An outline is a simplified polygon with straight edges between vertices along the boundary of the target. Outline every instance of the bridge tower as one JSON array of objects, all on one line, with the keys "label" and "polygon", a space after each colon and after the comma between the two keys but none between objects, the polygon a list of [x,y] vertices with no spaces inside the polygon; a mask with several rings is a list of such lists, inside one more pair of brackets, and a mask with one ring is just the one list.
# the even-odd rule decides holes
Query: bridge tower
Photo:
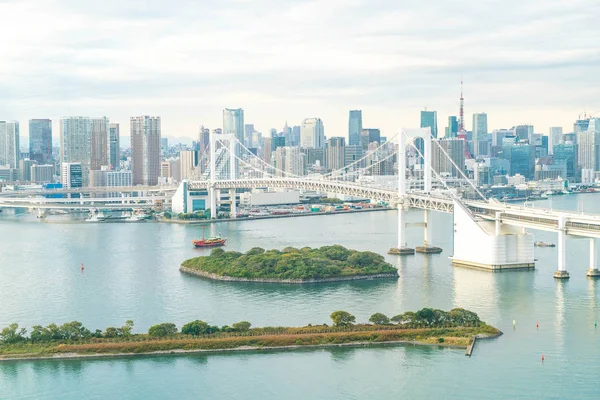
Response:
[{"label": "bridge tower", "polygon": [[[218,204],[217,199],[220,198],[220,191],[216,187],[216,182],[221,179],[223,172],[223,166],[228,164],[228,173],[224,179],[235,180],[237,176],[236,169],[237,160],[236,159],[236,140],[234,135],[230,134],[216,134],[212,132],[209,135],[209,151],[210,173],[210,182],[208,191],[209,199],[209,205],[211,212],[211,219],[217,218],[217,210]],[[236,189],[229,189],[229,196],[231,204],[230,209],[230,218],[236,218]],[[219,149],[226,150],[220,153],[224,157],[220,157],[221,165],[218,164]]]},{"label": "bridge tower", "polygon": [[[402,129],[399,135],[398,166],[398,248],[390,248],[389,254],[395,254],[399,255],[414,254],[415,249],[407,247],[405,229],[406,225],[405,218],[405,208],[404,201],[407,195],[406,188],[406,146],[408,140],[412,141],[419,137],[423,139],[424,143],[424,155],[423,173],[424,191],[428,194],[432,189],[432,140],[430,127],[425,128],[411,129]],[[431,219],[429,210],[424,210],[424,241],[423,245],[416,248],[416,252],[429,253],[439,253],[443,249],[430,245],[433,241],[432,232],[428,224]]]}]

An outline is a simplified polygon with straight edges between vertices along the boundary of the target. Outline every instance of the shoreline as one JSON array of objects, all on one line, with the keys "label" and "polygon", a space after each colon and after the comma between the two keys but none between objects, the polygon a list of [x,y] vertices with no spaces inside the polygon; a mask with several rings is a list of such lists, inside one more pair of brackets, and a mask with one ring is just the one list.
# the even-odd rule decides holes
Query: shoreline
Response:
[{"label": "shoreline", "polygon": [[214,219],[185,220],[169,219],[161,218],[163,219],[157,219],[156,222],[163,223],[181,224],[186,225],[203,224],[225,222],[245,221],[282,218],[288,218],[329,215],[338,215],[354,213],[397,210],[396,209],[387,207],[380,207],[380,208],[353,210],[348,210],[328,212],[309,212],[296,214],[274,215],[270,215],[249,217]]},{"label": "shoreline", "polygon": [[[106,359],[104,358],[129,358],[168,355],[177,356],[192,354],[203,354],[246,352],[283,351],[291,351],[304,349],[313,350],[332,348],[373,347],[400,346],[407,345],[437,347],[459,349],[467,349],[469,346],[447,344],[445,343],[431,343],[413,340],[398,340],[396,341],[370,342],[364,341],[349,343],[305,345],[271,346],[273,347],[243,346],[234,348],[214,349],[198,349],[186,350],[180,349],[152,351],[136,353],[129,352],[117,353],[94,353],[90,354],[78,353],[58,353],[51,355],[12,357],[0,356],[0,363],[6,362],[57,360]],[[501,331],[495,334],[475,335],[478,340],[493,339],[503,335]]]},{"label": "shoreline", "polygon": [[343,276],[339,277],[306,279],[288,279],[266,278],[243,278],[224,276],[199,270],[181,265],[179,269],[182,273],[193,275],[203,278],[220,281],[233,282],[264,283],[295,284],[308,284],[334,282],[379,279],[398,279],[399,274],[385,273],[370,275]]}]

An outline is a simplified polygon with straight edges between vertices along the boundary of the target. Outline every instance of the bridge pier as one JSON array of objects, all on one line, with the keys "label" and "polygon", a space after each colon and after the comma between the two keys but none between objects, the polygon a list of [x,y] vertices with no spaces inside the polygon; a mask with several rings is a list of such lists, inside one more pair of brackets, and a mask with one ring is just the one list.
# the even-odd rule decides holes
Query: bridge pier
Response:
[{"label": "bridge pier", "polygon": [[442,251],[441,247],[431,246],[432,241],[433,230],[429,228],[430,215],[431,211],[429,210],[424,210],[424,242],[423,246],[417,246],[414,251],[421,253],[430,254],[441,253]]},{"label": "bridge pier", "polygon": [[596,266],[596,257],[595,238],[590,238],[590,259],[589,268],[586,274],[588,277],[597,278],[595,277],[600,277],[600,271]]},{"label": "bridge pier", "polygon": [[558,270],[554,274],[554,278],[559,279],[568,279],[570,278],[569,274],[566,270],[566,219],[564,216],[560,216],[558,220],[558,241],[557,245],[558,249]]},{"label": "bridge pier", "polygon": [[209,198],[209,205],[210,209],[211,219],[216,219],[217,217],[217,210],[216,191],[218,190],[213,187],[211,185],[208,190]]},{"label": "bridge pier", "polygon": [[400,202],[398,205],[398,247],[389,248],[388,254],[397,255],[410,255],[415,253],[414,249],[407,247],[406,241],[405,224],[406,226],[403,206]]},{"label": "bridge pier", "polygon": [[229,192],[230,199],[231,203],[230,210],[230,218],[236,218],[237,216],[236,194],[236,189],[230,189]]}]

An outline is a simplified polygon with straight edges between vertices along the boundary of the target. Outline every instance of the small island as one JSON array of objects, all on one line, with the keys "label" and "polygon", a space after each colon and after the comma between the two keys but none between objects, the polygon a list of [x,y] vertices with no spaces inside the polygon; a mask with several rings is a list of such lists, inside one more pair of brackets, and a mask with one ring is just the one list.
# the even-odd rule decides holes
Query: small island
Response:
[{"label": "small island", "polygon": [[348,312],[340,310],[333,312],[330,316],[332,323],[299,327],[264,327],[254,328],[250,322],[242,321],[220,327],[201,320],[192,321],[183,325],[180,330],[174,323],[167,322],[151,326],[146,333],[133,333],[134,321],[127,321],[122,327],[109,327],[104,330],[90,330],[77,320],[59,325],[53,323],[46,326],[35,325],[29,331],[15,323],[0,330],[0,361],[35,359],[49,359],[103,357],[116,357],[157,354],[177,354],[228,351],[255,351],[260,350],[314,348],[347,346],[394,345],[402,344],[431,345],[449,347],[472,349],[475,339],[493,338],[502,334],[499,330],[482,322],[475,313],[458,307],[449,312],[428,308],[414,312],[406,312],[390,318],[381,313],[374,313],[366,323],[356,323],[356,317]]},{"label": "small island", "polygon": [[180,268],[182,272],[216,280],[230,281],[298,284],[381,278],[398,278],[397,269],[385,261],[381,255],[368,251],[362,251],[351,250],[339,245],[316,248],[305,247],[300,249],[287,247],[282,250],[267,250],[257,247],[251,249],[244,254],[236,251],[225,251],[220,248],[212,250],[209,256],[201,256],[184,261]]}]

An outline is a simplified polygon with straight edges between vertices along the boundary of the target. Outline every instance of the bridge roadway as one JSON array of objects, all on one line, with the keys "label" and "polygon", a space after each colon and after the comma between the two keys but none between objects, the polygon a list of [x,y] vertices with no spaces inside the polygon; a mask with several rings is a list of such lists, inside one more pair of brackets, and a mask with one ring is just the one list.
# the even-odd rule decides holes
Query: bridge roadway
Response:
[{"label": "bridge roadway", "polygon": [[130,186],[120,187],[115,186],[111,187],[91,187],[83,188],[61,189],[44,189],[22,190],[10,190],[0,192],[0,202],[3,198],[18,197],[24,197],[59,194],[91,194],[114,193],[172,193],[177,190],[177,186]]},{"label": "bridge roadway", "polygon": [[[113,187],[91,188],[66,190],[26,191],[4,192],[0,198],[0,207],[55,208],[95,207],[101,205],[119,207],[134,206],[139,207],[146,203],[152,203],[157,200],[169,202],[170,196],[166,193],[174,191],[174,187],[139,187]],[[490,221],[500,220],[501,223],[520,227],[556,232],[563,231],[569,235],[588,237],[600,237],[600,215],[580,214],[569,212],[510,205],[493,200],[486,201],[461,200],[475,216]],[[295,178],[258,178],[254,179],[220,180],[213,183],[206,181],[190,181],[190,188],[208,190],[211,186],[215,189],[289,188],[327,193],[334,193],[382,201],[392,205],[398,205],[399,199],[396,188],[385,188],[360,185],[353,182]],[[453,212],[455,200],[449,195],[441,192],[428,193],[412,191],[401,202],[403,207],[451,213]],[[42,194],[87,193],[114,193],[116,192],[132,193],[137,192],[157,193],[156,195],[135,197],[91,198],[81,198],[69,199],[38,197],[33,196]],[[12,197],[19,194],[29,197]],[[131,204],[123,204],[124,200]]]}]

